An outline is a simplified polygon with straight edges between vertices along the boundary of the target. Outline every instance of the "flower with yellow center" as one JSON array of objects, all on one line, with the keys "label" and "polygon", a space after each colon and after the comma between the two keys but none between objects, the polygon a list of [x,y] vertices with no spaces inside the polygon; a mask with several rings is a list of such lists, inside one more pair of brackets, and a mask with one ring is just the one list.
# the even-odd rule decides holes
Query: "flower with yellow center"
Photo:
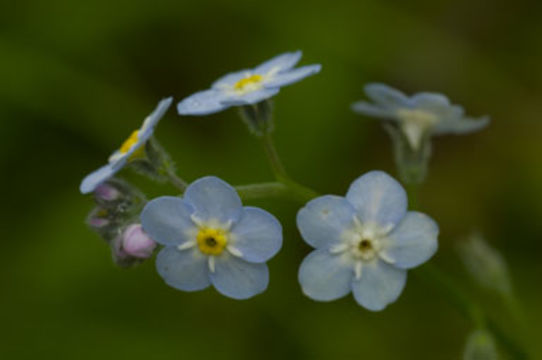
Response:
[{"label": "flower with yellow center", "polygon": [[144,121],[142,127],[132,132],[130,136],[123,142],[119,149],[112,154],[109,158],[108,164],[91,173],[84,178],[80,186],[80,191],[85,194],[92,192],[102,183],[114,175],[123,168],[125,164],[131,160],[144,156],[144,146],[153,134],[156,125],[168,109],[172,102],[172,98],[170,97],[159,102],[155,109]]},{"label": "flower with yellow center", "polygon": [[301,51],[289,53],[284,53],[269,60],[252,69],[244,70],[225,75],[213,83],[210,89],[197,92],[180,101],[177,108],[180,115],[205,115],[218,112],[233,106],[254,105],[272,97],[278,93],[281,87],[292,84],[320,71],[321,66],[317,64],[294,68],[301,57]]},{"label": "flower with yellow center", "polygon": [[201,290],[212,284],[222,294],[237,299],[246,299],[264,291],[267,286],[269,278],[266,262],[279,251],[282,243],[282,229],[278,221],[270,214],[262,209],[251,207],[243,207],[237,192],[230,185],[215,177],[206,177],[196,181],[188,186],[182,199],[178,197],[161,197],[150,201],[145,207],[141,215],[141,221],[146,232],[156,241],[165,246],[157,256],[156,264],[158,272],[167,284],[180,290],[189,291]]}]

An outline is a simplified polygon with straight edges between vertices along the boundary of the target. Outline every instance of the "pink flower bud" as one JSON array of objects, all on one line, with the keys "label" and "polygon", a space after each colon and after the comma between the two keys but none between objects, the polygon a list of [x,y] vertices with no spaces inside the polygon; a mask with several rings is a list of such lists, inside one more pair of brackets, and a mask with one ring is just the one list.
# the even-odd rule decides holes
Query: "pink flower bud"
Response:
[{"label": "pink flower bud", "polygon": [[121,194],[119,190],[114,186],[108,183],[102,183],[95,189],[94,193],[97,199],[105,202],[114,201],[120,198]]},{"label": "pink flower bud", "polygon": [[121,251],[125,254],[132,257],[144,259],[149,258],[153,252],[156,247],[156,243],[143,231],[141,224],[132,224],[127,227],[121,235],[122,239],[122,244]]}]

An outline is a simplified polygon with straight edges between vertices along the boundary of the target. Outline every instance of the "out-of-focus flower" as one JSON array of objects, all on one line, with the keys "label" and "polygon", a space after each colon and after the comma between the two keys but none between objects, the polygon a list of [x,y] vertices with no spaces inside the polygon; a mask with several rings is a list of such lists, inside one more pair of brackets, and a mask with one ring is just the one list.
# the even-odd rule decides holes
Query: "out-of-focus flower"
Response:
[{"label": "out-of-focus flower", "polygon": [[406,138],[412,149],[417,150],[421,148],[423,140],[431,136],[450,133],[457,134],[470,133],[486,127],[489,123],[489,117],[473,118],[465,116],[463,107],[452,104],[446,96],[438,93],[421,92],[409,97],[400,91],[381,83],[372,83],[364,87],[367,95],[373,102],[360,101],[353,104],[352,109],[358,113],[395,122]]},{"label": "out-of-focus flower", "polygon": [[508,267],[504,258],[495,248],[491,247],[481,235],[474,233],[465,241],[460,244],[459,248],[460,254],[466,268],[474,279],[481,285],[489,289],[495,290],[506,296],[511,295],[512,287]]},{"label": "out-of-focus flower", "polygon": [[142,156],[144,151],[144,146],[153,134],[155,126],[165,113],[171,104],[173,99],[170,97],[160,101],[158,105],[155,109],[144,121],[141,127],[133,132],[125,141],[118,150],[113,153],[109,158],[108,164],[87,175],[83,180],[80,186],[80,191],[84,194],[92,192],[102,183],[113,176],[125,166],[127,162],[135,158]]},{"label": "out-of-focus flower", "polygon": [[216,177],[204,177],[191,184],[187,189],[183,198],[166,196],[152,200],[145,207],[141,215],[144,230],[157,242],[165,246],[157,256],[156,264],[158,272],[168,285],[180,290],[195,291],[205,289],[211,284],[222,294],[235,299],[246,299],[262,292],[267,288],[269,277],[266,262],[280,250],[282,243],[282,227],[274,216],[262,209],[251,207],[243,207],[237,192],[228,184]]},{"label": "out-of-focus flower", "polygon": [[476,330],[469,335],[466,345],[463,357],[464,360],[498,360],[498,354],[494,339],[487,331],[481,330]]},{"label": "out-of-focus flower", "polygon": [[379,311],[397,299],[405,286],[408,269],[415,267],[427,261],[437,250],[438,225],[428,216],[422,213],[407,210],[407,194],[399,183],[384,172],[372,171],[356,179],[351,185],[345,197],[328,195],[317,198],[309,202],[297,214],[297,224],[303,238],[307,243],[316,249],[304,259],[299,270],[299,279],[303,292],[310,298],[320,301],[330,301],[343,297],[351,292],[359,304],[372,311]]},{"label": "out-of-focus flower", "polygon": [[285,53],[271,59],[252,69],[247,69],[227,74],[214,82],[210,89],[195,93],[179,102],[177,109],[180,115],[204,115],[218,112],[233,106],[252,105],[272,97],[278,93],[281,87],[297,82],[308,76],[318,73],[322,66],[318,64],[294,68],[302,55],[301,50],[290,53]]}]

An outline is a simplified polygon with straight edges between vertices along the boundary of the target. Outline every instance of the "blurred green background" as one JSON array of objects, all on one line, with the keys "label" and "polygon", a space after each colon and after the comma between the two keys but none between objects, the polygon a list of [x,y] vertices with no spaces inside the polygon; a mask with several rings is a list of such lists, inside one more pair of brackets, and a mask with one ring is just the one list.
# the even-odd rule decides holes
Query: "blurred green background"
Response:
[{"label": "blurred green background", "polygon": [[[0,273],[0,359],[276,359],[459,359],[471,325],[433,289],[412,274],[401,298],[382,313],[366,312],[349,297],[329,304],[316,303],[302,296],[297,280],[297,266],[309,250],[295,228],[295,214],[301,204],[278,199],[250,202],[277,214],[285,229],[284,249],[270,262],[271,282],[267,292],[243,303],[220,296],[213,290],[187,294],[167,287],[155,272],[153,260],[127,271],[113,266],[107,245],[83,223],[93,201],[77,192],[82,177],[99,166],[165,95],[179,99],[204,88],[223,73],[252,66],[284,51],[303,49],[303,64],[322,63],[322,73],[285,89],[276,98],[276,143],[291,176],[321,192],[343,194],[352,179],[373,168],[395,173],[388,138],[376,121],[352,114],[349,103],[363,97],[363,84],[380,80],[407,91],[443,91],[474,116],[490,114],[493,122],[486,131],[463,137],[448,136],[436,139],[430,174],[421,194],[422,208],[441,225],[440,250],[433,262],[461,279],[472,294],[507,321],[493,295],[475,288],[462,268],[456,253],[457,241],[477,229],[508,259],[517,291],[527,315],[530,336],[520,335],[510,324],[504,327],[530,344],[534,357],[542,358],[542,344],[534,342],[542,330],[541,292],[542,254],[542,118],[542,3],[534,1],[425,1],[240,1],[117,1],[19,0],[0,3],[0,144],[2,211],[2,231]],[[234,184],[271,180],[272,176],[256,140],[250,137],[234,109],[204,118],[180,118],[172,108],[160,124],[156,134],[177,161],[180,174],[190,180],[212,173]],[[152,196],[175,193],[175,189],[126,174]]]}]

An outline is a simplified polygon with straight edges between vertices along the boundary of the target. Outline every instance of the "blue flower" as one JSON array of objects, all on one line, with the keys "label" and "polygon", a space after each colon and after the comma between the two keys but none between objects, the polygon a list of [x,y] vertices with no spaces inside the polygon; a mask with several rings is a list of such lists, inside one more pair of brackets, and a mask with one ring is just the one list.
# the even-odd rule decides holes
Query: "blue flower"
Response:
[{"label": "blue flower", "polygon": [[437,249],[438,225],[429,217],[422,213],[407,210],[407,194],[399,183],[384,172],[372,171],[360,177],[352,183],[345,197],[327,195],[314,199],[298,212],[297,224],[303,238],[307,243],[316,249],[305,258],[300,267],[298,276],[303,292],[310,298],[320,301],[330,301],[343,297],[351,292],[359,304],[372,311],[379,311],[397,299],[405,286],[407,275],[407,270],[423,263],[433,256]]},{"label": "blue flower", "polygon": [[109,158],[108,164],[96,170],[85,177],[80,186],[80,192],[84,194],[92,192],[102,183],[114,175],[124,167],[128,161],[140,156],[144,150],[143,147],[153,134],[156,125],[168,109],[172,102],[173,98],[172,97],[161,100],[155,109],[144,121],[141,127],[137,130],[133,131],[131,135],[125,141],[118,150],[113,153]]},{"label": "blue flower", "polygon": [[266,262],[278,252],[282,245],[282,227],[275,217],[262,209],[251,207],[243,207],[235,189],[217,177],[204,177],[191,184],[187,189],[183,198],[166,196],[152,200],[145,207],[141,215],[141,219],[144,230],[157,242],[165,246],[157,256],[156,265],[158,272],[168,285],[183,291],[198,291],[206,288],[211,284],[223,295],[237,299],[246,299],[262,292],[267,288],[269,277],[268,268]]},{"label": "blue flower", "polygon": [[284,53],[273,58],[252,69],[247,69],[225,75],[214,82],[210,89],[198,92],[182,100],[178,105],[178,111],[180,115],[204,115],[218,112],[233,106],[252,105],[276,95],[281,87],[297,82],[310,75],[318,73],[322,66],[318,64],[294,68],[302,55],[301,50],[290,53]]},{"label": "blue flower", "polygon": [[383,84],[373,83],[365,86],[365,92],[374,104],[363,101],[356,102],[352,106],[353,111],[366,115],[385,119],[397,122],[412,149],[417,150],[421,147],[422,139],[427,135],[436,135],[450,133],[455,134],[470,133],[486,127],[489,123],[489,117],[473,118],[465,116],[463,107],[451,104],[446,96],[437,93],[421,92],[409,97],[400,91]]}]

